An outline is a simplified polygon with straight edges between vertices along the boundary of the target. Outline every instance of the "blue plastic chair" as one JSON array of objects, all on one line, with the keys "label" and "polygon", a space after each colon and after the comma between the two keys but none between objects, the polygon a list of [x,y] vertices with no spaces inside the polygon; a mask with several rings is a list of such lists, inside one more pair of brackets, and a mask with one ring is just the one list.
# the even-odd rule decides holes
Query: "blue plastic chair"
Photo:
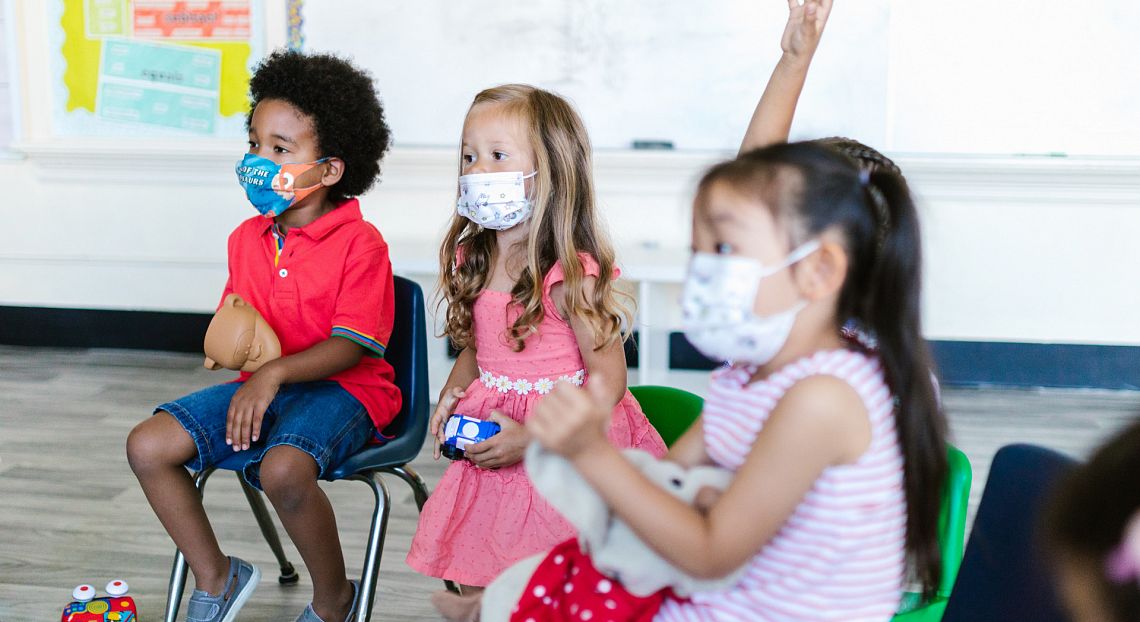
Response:
[{"label": "blue plastic chair", "polygon": [[[401,410],[384,432],[391,440],[381,446],[369,446],[329,472],[327,480],[351,479],[366,482],[376,496],[361,580],[356,622],[366,622],[370,619],[389,512],[390,496],[380,474],[385,473],[397,476],[411,486],[417,505],[421,510],[430,493],[422,479],[409,465],[424,444],[430,411],[427,360],[427,339],[423,292],[417,284],[401,277],[394,277],[395,311],[394,328],[384,357],[395,369],[395,383],[404,398]],[[261,495],[236,473],[263,534],[280,564],[280,584],[296,583],[299,577],[286,557],[279,538]],[[179,550],[174,561],[168,593],[165,621],[175,622],[185,587],[187,563]],[[215,468],[238,471],[244,465],[253,450],[236,453]],[[208,478],[216,469],[203,469],[194,475],[195,484],[201,493]],[[446,581],[449,590],[455,587]]]},{"label": "blue plastic chair", "polygon": [[1074,459],[1047,448],[1015,443],[1001,448],[994,457],[958,575],[943,616],[942,622],[998,620],[1031,620],[1035,622],[1063,622],[1067,620],[1046,561],[1043,556],[1038,527],[1045,502],[1060,479],[1077,465]]}]

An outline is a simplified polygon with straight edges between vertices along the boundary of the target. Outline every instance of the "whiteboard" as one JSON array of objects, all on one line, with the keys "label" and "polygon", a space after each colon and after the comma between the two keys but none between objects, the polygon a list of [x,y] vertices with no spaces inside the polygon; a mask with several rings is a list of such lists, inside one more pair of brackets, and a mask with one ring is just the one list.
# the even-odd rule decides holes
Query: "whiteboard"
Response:
[{"label": "whiteboard", "polygon": [[[783,0],[712,0],[698,3],[673,0],[487,0],[476,4],[434,0],[403,2],[368,0],[306,0],[303,10],[305,49],[346,54],[374,74],[397,145],[457,145],[463,118],[474,95],[483,88],[507,82],[525,82],[556,91],[575,103],[597,148],[627,148],[637,139],[667,140],[684,150],[735,150],[780,51],[779,40],[788,12]],[[793,137],[848,135],[872,144],[882,144],[886,137],[889,0],[839,1],[816,59],[827,59],[813,66],[793,129]]]},{"label": "whiteboard", "polygon": [[[626,148],[636,139],[669,139],[681,150],[734,150],[780,51],[777,43],[788,11],[784,0],[534,0],[524,3],[495,0],[465,4],[436,0],[305,0],[304,9],[306,48],[348,54],[374,73],[399,145],[456,145],[466,107],[479,89],[505,82],[528,82],[560,92],[576,103],[598,148]],[[1134,0],[1088,0],[1084,2],[1042,2],[1038,0],[838,0],[812,68],[792,131],[793,139],[845,134],[892,153],[1140,156],[1140,83],[1136,79],[1140,49],[1140,4]]]}]

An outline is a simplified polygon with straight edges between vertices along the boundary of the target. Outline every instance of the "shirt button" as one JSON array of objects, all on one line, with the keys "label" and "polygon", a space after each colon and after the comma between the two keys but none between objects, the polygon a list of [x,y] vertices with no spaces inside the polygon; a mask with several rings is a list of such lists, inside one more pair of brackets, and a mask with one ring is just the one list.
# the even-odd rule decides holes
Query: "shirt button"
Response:
[{"label": "shirt button", "polygon": [[283,268],[279,270],[279,276],[283,278],[287,277],[288,275],[288,270],[284,268]]}]

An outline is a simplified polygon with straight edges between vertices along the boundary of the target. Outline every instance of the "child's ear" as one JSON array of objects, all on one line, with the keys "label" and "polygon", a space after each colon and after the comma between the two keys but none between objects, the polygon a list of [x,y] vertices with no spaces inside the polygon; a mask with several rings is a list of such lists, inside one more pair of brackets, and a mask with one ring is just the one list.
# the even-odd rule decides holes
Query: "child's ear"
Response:
[{"label": "child's ear", "polygon": [[345,168],[345,162],[339,158],[331,157],[324,164],[324,172],[321,178],[321,184],[327,187],[333,186],[340,181],[343,176]]},{"label": "child's ear", "polygon": [[809,300],[814,301],[838,294],[846,277],[848,266],[848,256],[845,248],[836,241],[825,236],[820,241],[820,248],[806,258],[797,275],[802,295]]}]

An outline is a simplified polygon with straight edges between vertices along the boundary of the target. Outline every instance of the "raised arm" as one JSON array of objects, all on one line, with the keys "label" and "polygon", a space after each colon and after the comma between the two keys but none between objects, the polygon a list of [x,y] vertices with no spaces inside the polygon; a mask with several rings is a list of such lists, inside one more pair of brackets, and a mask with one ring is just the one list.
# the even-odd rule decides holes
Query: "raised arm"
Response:
[{"label": "raised arm", "polygon": [[741,153],[752,149],[787,140],[797,104],[805,82],[809,66],[825,27],[832,5],[832,0],[789,0],[789,18],[781,39],[782,56],[775,67],[747,129],[740,149]]}]

